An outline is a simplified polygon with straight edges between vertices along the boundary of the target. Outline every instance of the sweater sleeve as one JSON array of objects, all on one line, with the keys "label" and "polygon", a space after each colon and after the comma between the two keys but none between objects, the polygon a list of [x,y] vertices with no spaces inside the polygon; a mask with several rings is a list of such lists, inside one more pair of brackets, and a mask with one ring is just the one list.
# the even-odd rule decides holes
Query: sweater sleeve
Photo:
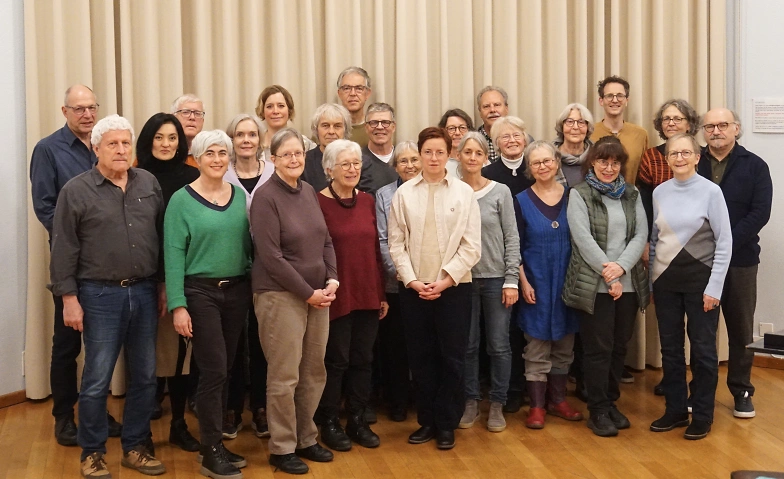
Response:
[{"label": "sweater sleeve", "polygon": [[719,299],[721,296],[731,257],[733,244],[732,230],[727,206],[720,189],[716,188],[711,198],[709,205],[709,220],[716,244],[710,278],[703,294]]},{"label": "sweater sleeve", "polygon": [[504,245],[504,261],[505,265],[504,288],[517,288],[519,281],[520,247],[520,242],[517,227],[514,201],[508,188],[505,188],[500,198],[501,216],[501,226],[503,231]]},{"label": "sweater sleeve", "polygon": [[601,249],[591,233],[587,207],[585,202],[579,193],[576,189],[571,189],[567,211],[567,215],[571,236],[578,251],[581,256],[586,262],[596,273],[601,275],[604,268],[603,264],[608,262],[609,260],[605,252]]},{"label": "sweater sleeve", "polygon": [[631,269],[640,259],[648,237],[647,220],[646,214],[640,196],[638,195],[635,207],[635,231],[633,236],[622,253],[615,262],[622,267],[626,273],[630,273]]},{"label": "sweater sleeve", "polygon": [[190,234],[180,195],[175,194],[170,201],[164,217],[164,252],[167,304],[168,310],[172,311],[178,307],[188,307],[184,291],[184,283],[187,246],[190,240]]}]

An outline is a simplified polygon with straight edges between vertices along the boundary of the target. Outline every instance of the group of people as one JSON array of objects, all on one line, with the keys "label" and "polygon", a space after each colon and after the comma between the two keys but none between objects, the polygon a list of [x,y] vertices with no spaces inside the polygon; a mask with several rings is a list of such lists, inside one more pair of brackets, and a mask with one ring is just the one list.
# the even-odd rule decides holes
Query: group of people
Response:
[{"label": "group of people", "polygon": [[[84,477],[110,477],[105,458],[107,435],[120,435],[123,451],[122,465],[153,476],[167,470],[156,456],[149,420],[159,416],[164,387],[169,391],[172,414],[169,443],[198,455],[202,474],[216,478],[239,478],[248,461],[223,445],[240,430],[248,382],[254,433],[269,438],[269,464],[292,475],[308,472],[307,461],[330,462],[334,451],[380,446],[369,398],[379,383],[390,420],[405,421],[413,378],[419,428],[408,437],[413,445],[434,440],[439,450],[455,447],[455,429],[472,427],[481,416],[480,349],[482,331],[489,359],[489,432],[505,430],[505,414],[519,411],[525,389],[531,404],[524,424],[531,429],[544,428],[546,414],[576,422],[584,415],[566,401],[569,374],[577,377],[576,395],[588,402],[588,426],[597,436],[614,436],[631,423],[617,408],[626,352],[638,311],[655,301],[662,347],[664,414],[649,427],[658,432],[686,426],[686,439],[700,439],[710,432],[718,374],[716,335],[720,307],[724,310],[730,345],[728,381],[738,417],[754,417],[751,355],[744,347],[752,341],[760,231],[769,218],[773,184],[764,161],[738,144],[741,123],[730,109],[712,109],[700,117],[684,99],[663,103],[653,122],[664,143],[649,149],[646,130],[622,119],[630,96],[627,80],[612,75],[597,84],[605,117],[597,124],[585,105],[570,103],[556,121],[556,141],[534,141],[521,118],[509,115],[507,94],[501,87],[485,86],[476,97],[482,123],[476,131],[469,113],[450,108],[436,126],[424,128],[415,141],[394,142],[395,110],[385,102],[365,106],[371,94],[371,79],[364,69],[350,66],[337,77],[338,103],[323,103],[312,116],[310,136],[289,127],[295,102],[285,88],[276,84],[261,91],[254,114],[236,115],[225,130],[204,131],[204,103],[194,95],[181,95],[168,113],[156,113],[142,126],[133,156],[134,130],[125,118],[112,114],[97,122],[98,102],[92,90],[80,84],[67,89],[62,111],[67,125],[37,144],[31,162],[33,206],[51,239],[51,289],[55,303],[52,379],[56,441],[82,447],[81,468]],[[130,379],[121,426],[104,411],[113,367],[124,345]],[[198,440],[188,431],[184,412],[191,396],[200,427]],[[77,394],[75,360],[84,339],[86,368]],[[692,382],[686,384],[684,314],[691,347]],[[708,146],[701,148],[694,136],[701,129]],[[79,399],[79,428],[72,410]]]}]

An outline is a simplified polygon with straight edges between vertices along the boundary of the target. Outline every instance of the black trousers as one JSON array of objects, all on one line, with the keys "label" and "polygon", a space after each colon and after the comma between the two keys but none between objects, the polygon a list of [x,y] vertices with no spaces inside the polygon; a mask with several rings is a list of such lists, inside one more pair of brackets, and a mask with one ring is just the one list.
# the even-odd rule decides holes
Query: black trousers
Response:
[{"label": "black trousers", "polygon": [[373,351],[379,325],[378,310],[355,310],[346,315],[330,321],[329,334],[324,360],[327,376],[325,387],[315,416],[317,423],[322,423],[326,420],[338,417],[341,393],[345,392],[346,410],[351,415],[361,414],[367,406],[371,390]]},{"label": "black trousers", "polygon": [[734,397],[748,390],[749,395],[753,397],[755,389],[751,382],[751,371],[754,357],[754,353],[745,347],[753,341],[753,331],[754,319],[757,297],[757,280],[758,264],[750,267],[736,267],[730,266],[725,281],[721,301],[721,309],[724,315],[728,338],[729,350],[727,382],[728,388]]},{"label": "black trousers", "polygon": [[464,382],[465,360],[470,324],[472,283],[462,283],[457,286],[448,288],[435,300],[422,300],[414,289],[404,288],[400,291],[401,310],[404,321],[409,364],[417,387],[417,403],[418,423],[422,426],[434,426],[440,430],[453,430],[457,428],[464,406]]},{"label": "black trousers", "polygon": [[212,446],[222,439],[222,428],[223,412],[226,408],[228,392],[228,376],[235,357],[240,336],[245,324],[247,314],[251,304],[251,288],[249,280],[223,288],[190,281],[186,278],[185,285],[185,293],[192,322],[193,334],[193,354],[200,371],[196,401],[198,412],[201,445]]},{"label": "black trousers", "polygon": [[589,411],[592,415],[609,411],[620,396],[619,382],[623,371],[628,342],[633,333],[638,303],[636,292],[622,293],[621,298],[614,300],[609,294],[603,293],[596,294],[593,314],[580,312],[580,333],[584,352],[583,359],[584,380]]},{"label": "black trousers", "polygon": [[400,297],[398,293],[386,293],[389,309],[385,318],[380,321],[379,330],[382,388],[385,401],[390,408],[407,408],[408,404],[410,387],[408,358],[405,340],[405,329],[403,319],[401,314]]},{"label": "black trousers", "polygon": [[258,321],[252,306],[248,313],[247,327],[243,328],[230,376],[227,409],[235,412],[235,417],[241,414],[244,408],[244,403],[246,384],[246,373],[250,384],[250,409],[254,412],[260,408],[266,408],[266,393],[267,363],[263,353],[258,334]]},{"label": "black trousers", "polygon": [[509,325],[509,340],[512,354],[511,371],[509,385],[507,393],[507,398],[513,395],[521,395],[525,390],[525,366],[523,358],[524,349],[527,343],[523,332],[520,328],[517,321],[519,302],[512,306],[511,319]]},{"label": "black trousers", "polygon": [[57,419],[74,418],[74,406],[78,400],[77,379],[77,366],[76,359],[81,351],[81,332],[65,325],[63,314],[63,301],[61,296],[53,295],[55,309],[53,334],[52,355],[50,367],[50,384],[53,400],[52,415]]}]

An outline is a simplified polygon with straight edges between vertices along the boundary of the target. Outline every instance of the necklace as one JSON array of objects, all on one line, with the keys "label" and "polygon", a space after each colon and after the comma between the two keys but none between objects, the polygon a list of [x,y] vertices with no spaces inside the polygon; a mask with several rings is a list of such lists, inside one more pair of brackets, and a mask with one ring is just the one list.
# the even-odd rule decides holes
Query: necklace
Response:
[{"label": "necklace", "polygon": [[333,198],[335,198],[339,205],[347,209],[352,208],[357,204],[357,198],[356,189],[352,188],[352,195],[351,199],[347,202],[340,198],[333,188],[332,182],[328,183],[328,188]]},{"label": "necklace", "polygon": [[[257,174],[254,176],[257,177],[261,175],[261,168],[262,164],[261,160],[257,158],[257,165],[258,163]],[[240,178],[240,176],[236,168],[236,163],[237,163],[236,159],[233,163],[232,161],[232,167],[238,179]]]},{"label": "necklace", "polygon": [[480,191],[485,188],[489,184],[490,180],[486,178],[482,178],[486,181],[484,183],[481,187],[477,188],[473,188],[475,192]]}]

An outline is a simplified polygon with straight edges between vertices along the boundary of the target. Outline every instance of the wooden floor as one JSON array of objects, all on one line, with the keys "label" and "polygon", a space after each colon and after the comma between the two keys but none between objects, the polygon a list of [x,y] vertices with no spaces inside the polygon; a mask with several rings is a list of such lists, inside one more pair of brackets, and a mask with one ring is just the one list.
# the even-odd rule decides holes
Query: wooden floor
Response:
[{"label": "wooden floor", "polygon": [[[544,430],[528,430],[523,424],[527,407],[513,415],[507,415],[508,428],[503,433],[490,433],[485,428],[487,403],[483,403],[483,418],[472,429],[456,431],[457,446],[449,451],[438,451],[433,442],[421,445],[408,445],[406,436],[417,427],[413,413],[405,423],[392,423],[379,413],[380,422],[372,428],[381,436],[382,446],[371,450],[356,446],[348,453],[335,453],[335,460],[328,464],[311,464],[311,477],[328,478],[729,478],[731,471],[745,469],[784,471],[784,370],[754,368],[756,418],[744,420],[732,418],[733,401],[725,385],[726,367],[721,366],[713,429],[705,440],[687,441],[682,436],[684,428],[665,433],[651,433],[647,427],[663,413],[663,398],[652,396],[651,389],[660,380],[661,371],[649,370],[635,374],[636,383],[622,386],[622,397],[618,403],[619,409],[629,417],[633,427],[614,438],[600,438],[593,435],[583,421],[575,424],[550,416]],[[25,403],[0,410],[0,478],[79,478],[79,449],[61,447],[54,441],[50,401]],[[165,415],[163,419],[152,422],[158,456],[169,469],[165,477],[188,478],[201,477],[195,455],[167,446],[169,418]],[[267,439],[257,439],[248,425],[249,413],[246,426],[235,440],[226,443],[231,450],[247,457],[249,464],[243,471],[245,478],[291,477],[279,472],[275,473],[267,463]],[[140,478],[144,476],[120,466],[121,450],[119,439],[109,439],[107,461],[114,478]],[[121,418],[122,400],[110,398],[109,409],[116,417]],[[197,421],[189,413],[186,417],[193,433],[197,432]],[[584,410],[585,405],[570,396],[570,402]]]}]

